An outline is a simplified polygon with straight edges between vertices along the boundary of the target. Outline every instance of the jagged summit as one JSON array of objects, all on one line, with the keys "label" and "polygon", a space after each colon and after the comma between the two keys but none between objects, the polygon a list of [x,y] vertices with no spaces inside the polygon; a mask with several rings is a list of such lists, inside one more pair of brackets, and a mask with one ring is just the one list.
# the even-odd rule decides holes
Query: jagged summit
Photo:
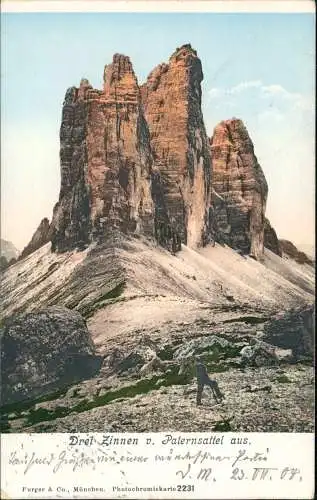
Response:
[{"label": "jagged summit", "polygon": [[80,82],[80,88],[85,88],[87,87],[92,88],[92,86],[90,84],[89,80],[85,78],[82,78]]},{"label": "jagged summit", "polygon": [[137,79],[133,69],[133,67],[129,57],[121,54],[114,54],[112,63],[104,67],[104,87],[103,89],[104,93],[107,97],[111,97],[115,99],[133,100],[137,99],[139,95],[139,91]]},{"label": "jagged summit", "polygon": [[175,57],[182,55],[183,56],[192,55],[197,56],[197,51],[194,49],[192,47],[190,43],[186,43],[188,44],[184,44],[180,47],[177,47],[174,53],[171,55],[170,60]]},{"label": "jagged summit", "polygon": [[113,59],[111,64],[105,66],[105,69],[110,66],[113,68],[113,72],[115,77],[119,79],[121,79],[124,75],[128,73],[132,73],[134,74],[133,66],[129,56],[122,54],[117,53],[113,55]]},{"label": "jagged summit", "polygon": [[246,127],[242,119],[234,117],[233,118],[221,121],[214,129],[212,138],[210,142],[212,148],[217,146],[219,144],[224,144],[227,142],[236,150],[240,150],[244,152],[254,152],[254,148],[253,143],[250,137]]},{"label": "jagged summit", "polygon": [[[169,59],[169,63],[164,62],[157,65],[148,75],[146,83],[141,86],[142,95],[146,95],[148,90],[156,90],[160,81],[162,75],[163,75],[169,70],[170,64],[175,64],[175,63],[184,61],[189,64],[197,59],[198,64],[201,65],[201,63],[197,55],[197,51],[192,48],[190,44],[186,44],[176,49]],[[201,75],[201,81],[202,79],[202,73]]]},{"label": "jagged summit", "polygon": [[[93,90],[88,81],[83,79],[79,89],[70,88],[66,93],[62,116],[61,135],[61,188],[59,201],[54,210],[52,225],[52,248],[59,251],[84,246],[95,240],[100,241],[110,230],[117,229],[124,232],[141,233],[157,239],[159,243],[174,251],[180,250],[181,242],[194,247],[204,244],[208,239],[211,179],[209,147],[201,110],[201,63],[195,52],[188,44],[175,51],[168,65],[163,64],[153,71],[153,79],[140,88],[129,57],[115,53],[111,64],[105,66],[103,92]],[[159,70],[159,82],[156,76]]]}]

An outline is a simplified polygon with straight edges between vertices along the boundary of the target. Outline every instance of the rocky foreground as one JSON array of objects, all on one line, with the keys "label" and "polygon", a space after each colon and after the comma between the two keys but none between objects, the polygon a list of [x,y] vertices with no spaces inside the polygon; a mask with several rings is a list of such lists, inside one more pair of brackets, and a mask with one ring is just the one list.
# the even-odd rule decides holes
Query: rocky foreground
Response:
[{"label": "rocky foreground", "polygon": [[160,386],[160,379],[144,379],[144,384],[135,389],[131,386],[131,396],[127,395],[123,389],[119,390],[114,401],[107,402],[107,396],[111,391],[103,379],[97,378],[89,383],[74,387],[54,401],[43,402],[24,410],[9,413],[9,428],[11,432],[138,432],[158,432],[167,431],[190,432],[219,431],[244,432],[314,432],[314,370],[310,367],[301,365],[291,366],[284,365],[279,368],[233,369],[216,374],[215,378],[225,395],[225,401],[217,405],[208,390],[203,395],[202,406],[196,407],[196,385],[194,381],[184,385]]}]

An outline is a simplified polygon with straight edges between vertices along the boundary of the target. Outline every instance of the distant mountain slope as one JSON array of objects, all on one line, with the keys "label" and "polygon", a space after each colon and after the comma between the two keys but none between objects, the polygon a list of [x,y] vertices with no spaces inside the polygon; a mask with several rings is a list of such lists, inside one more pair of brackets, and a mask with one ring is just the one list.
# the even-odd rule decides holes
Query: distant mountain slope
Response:
[{"label": "distant mountain slope", "polygon": [[12,242],[7,240],[1,239],[1,244],[0,242],[1,248],[1,256],[4,256],[8,262],[13,258],[17,258],[19,254],[19,252]]},{"label": "distant mountain slope", "polygon": [[314,263],[313,262],[312,258],[302,251],[299,250],[291,241],[283,239],[279,239],[279,245],[283,255],[285,257],[291,258],[300,264],[308,264],[312,265]]},{"label": "distant mountain slope", "polygon": [[300,251],[304,252],[308,257],[314,261],[315,259],[315,245],[311,244],[298,244],[297,247]]}]

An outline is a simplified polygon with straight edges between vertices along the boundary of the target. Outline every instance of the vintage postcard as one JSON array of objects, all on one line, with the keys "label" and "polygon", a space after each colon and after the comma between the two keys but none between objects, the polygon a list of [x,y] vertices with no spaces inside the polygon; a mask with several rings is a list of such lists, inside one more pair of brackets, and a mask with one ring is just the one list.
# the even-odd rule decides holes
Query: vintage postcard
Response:
[{"label": "vintage postcard", "polygon": [[225,499],[314,498],[314,472],[315,218],[314,128],[315,118],[315,7],[313,2],[166,1],[112,2],[58,2],[2,1],[1,30],[1,487],[2,498],[152,498]]}]

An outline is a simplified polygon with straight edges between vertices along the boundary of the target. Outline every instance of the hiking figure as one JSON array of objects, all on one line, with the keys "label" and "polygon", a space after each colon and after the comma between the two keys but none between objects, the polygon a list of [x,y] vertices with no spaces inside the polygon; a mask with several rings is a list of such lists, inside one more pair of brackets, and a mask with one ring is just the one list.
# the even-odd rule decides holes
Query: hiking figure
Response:
[{"label": "hiking figure", "polygon": [[220,390],[216,381],[209,378],[209,376],[205,365],[204,365],[199,357],[196,357],[196,365],[197,387],[197,397],[196,401],[197,405],[201,405],[201,400],[204,387],[206,385],[210,387],[212,391],[214,397],[217,403],[221,402],[224,397]]}]

